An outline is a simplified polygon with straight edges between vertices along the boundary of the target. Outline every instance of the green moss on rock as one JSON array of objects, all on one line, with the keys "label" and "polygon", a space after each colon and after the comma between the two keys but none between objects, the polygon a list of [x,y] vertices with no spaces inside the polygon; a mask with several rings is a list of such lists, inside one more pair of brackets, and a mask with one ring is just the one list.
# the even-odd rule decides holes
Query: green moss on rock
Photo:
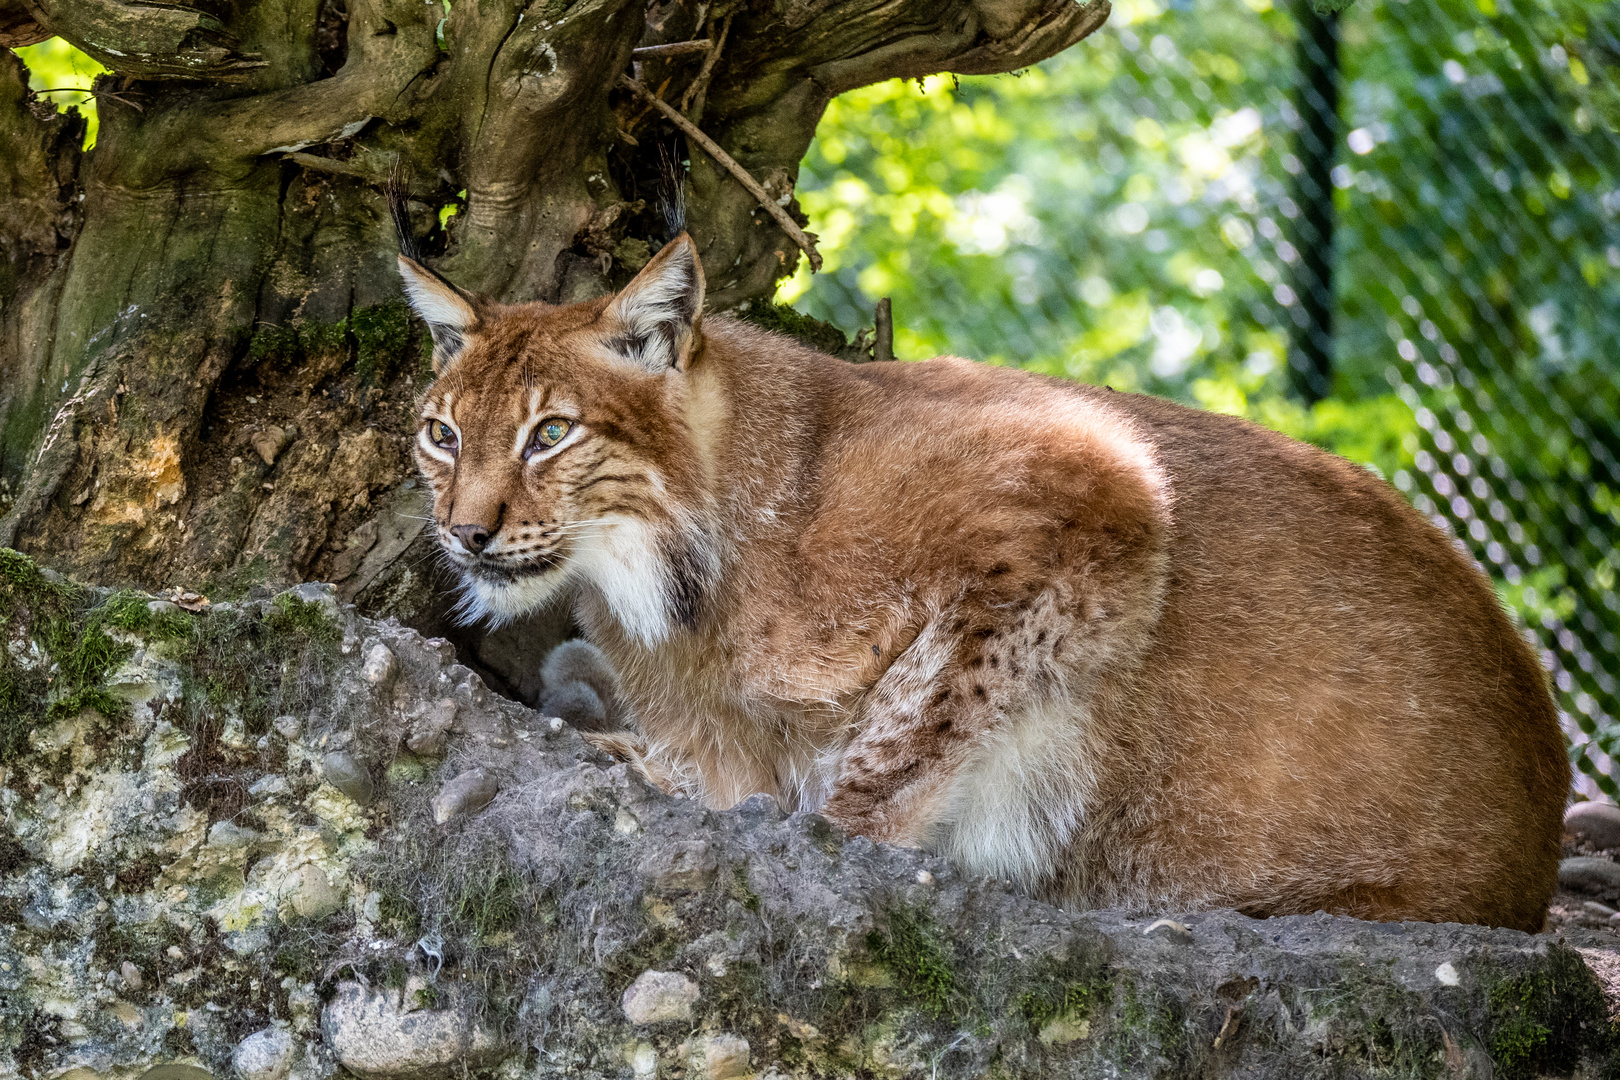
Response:
[{"label": "green moss on rock", "polygon": [[868,934],[867,945],[876,960],[893,974],[896,983],[908,1000],[927,1016],[941,1019],[956,1012],[957,992],[954,958],[950,947],[922,909],[897,906],[886,911],[887,929],[875,929]]},{"label": "green moss on rock", "polygon": [[1504,1080],[1523,1080],[1545,1074],[1567,1075],[1583,1058],[1595,1058],[1614,1053],[1617,1035],[1609,1019],[1601,987],[1575,951],[1561,943],[1550,948],[1547,965],[1529,974],[1500,980],[1490,991],[1490,1054]]}]

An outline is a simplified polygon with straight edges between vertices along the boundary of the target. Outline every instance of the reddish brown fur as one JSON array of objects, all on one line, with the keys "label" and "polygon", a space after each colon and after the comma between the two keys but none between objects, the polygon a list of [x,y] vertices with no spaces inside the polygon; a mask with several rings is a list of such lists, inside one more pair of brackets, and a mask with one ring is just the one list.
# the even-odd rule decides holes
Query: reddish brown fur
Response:
[{"label": "reddish brown fur", "polygon": [[[486,308],[463,328],[466,346],[424,400],[424,419],[455,420],[463,441],[453,462],[418,443],[444,543],[464,567],[490,564],[483,610],[509,615],[568,587],[581,622],[618,668],[639,734],[632,740],[650,772],[721,807],[761,790],[877,839],[937,847],[973,871],[1009,876],[1058,903],[1177,909],[1231,905],[1259,915],[1324,910],[1382,919],[1459,920],[1539,930],[1553,887],[1569,768],[1542,672],[1478,573],[1450,542],[1364,469],[1240,420],[955,359],[852,366],[727,318],[689,319],[664,368],[622,357],[628,317],[604,300],[572,307]],[[565,404],[582,433],[554,457],[526,464],[517,453],[532,394]],[[447,530],[471,520],[491,529],[495,556],[465,558]],[[684,257],[684,240],[668,246],[618,302],[625,305]]]}]

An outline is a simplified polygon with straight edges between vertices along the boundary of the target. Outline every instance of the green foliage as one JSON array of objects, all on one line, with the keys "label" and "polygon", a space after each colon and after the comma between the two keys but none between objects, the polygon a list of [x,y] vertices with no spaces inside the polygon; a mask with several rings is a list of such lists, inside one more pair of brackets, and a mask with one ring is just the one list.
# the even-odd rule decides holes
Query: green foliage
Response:
[{"label": "green foliage", "polygon": [[876,960],[891,972],[901,990],[924,1014],[937,1019],[954,1013],[956,993],[954,962],[950,947],[923,910],[897,906],[885,912],[886,929],[873,929],[867,936],[867,946]]},{"label": "green foliage", "polygon": [[54,103],[60,112],[75,110],[84,116],[87,124],[82,146],[85,151],[91,149],[96,143],[99,126],[99,117],[96,99],[90,92],[97,76],[111,73],[96,61],[61,38],[52,38],[38,44],[13,50],[29,69],[29,88]]},{"label": "green foliage", "polygon": [[469,876],[462,881],[459,893],[451,902],[450,913],[454,922],[476,940],[515,928],[523,911],[523,900],[526,890],[523,882],[517,875],[503,867],[495,866],[480,874]]}]

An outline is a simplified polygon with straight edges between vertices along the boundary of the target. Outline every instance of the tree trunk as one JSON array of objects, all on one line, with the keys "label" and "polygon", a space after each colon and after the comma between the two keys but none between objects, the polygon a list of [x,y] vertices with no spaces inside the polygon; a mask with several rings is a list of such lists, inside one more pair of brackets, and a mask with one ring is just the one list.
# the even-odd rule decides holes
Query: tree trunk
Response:
[{"label": "tree trunk", "polygon": [[[669,121],[619,81],[626,73],[678,106],[800,222],[792,194],[799,164],[827,102],[838,93],[886,78],[1012,71],[1044,59],[1092,32],[1108,14],[1107,0],[767,0],[630,4],[620,0],[199,0],[200,8],[107,0],[0,0],[0,44],[22,45],[58,34],[114,71],[98,81],[99,143],[81,154],[82,123],[33,99],[16,56],[0,56],[0,168],[8,190],[0,214],[0,540],[84,580],[229,593],[260,584],[329,579],[369,609],[432,625],[422,567],[432,562],[407,454],[414,400],[426,378],[423,344],[401,301],[382,186],[396,165],[411,178],[415,208],[438,267],[458,283],[506,301],[587,299],[623,284],[663,238],[656,204],[663,157],[686,158],[690,230],[701,248],[715,309],[766,297],[801,252],[756,197],[697,145],[682,149]],[[634,48],[697,39],[714,46],[634,59]]]}]

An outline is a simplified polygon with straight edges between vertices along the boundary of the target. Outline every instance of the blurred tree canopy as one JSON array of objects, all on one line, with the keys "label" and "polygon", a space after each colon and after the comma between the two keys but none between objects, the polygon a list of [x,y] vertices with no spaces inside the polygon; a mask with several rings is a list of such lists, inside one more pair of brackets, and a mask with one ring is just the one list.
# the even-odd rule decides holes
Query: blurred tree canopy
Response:
[{"label": "blurred tree canopy", "polygon": [[1302,167],[1292,151],[1300,120],[1294,102],[1297,22],[1306,9],[1273,7],[1271,0],[1120,1],[1102,33],[1018,76],[880,84],[840,97],[829,110],[801,175],[801,200],[822,240],[826,271],[787,280],[778,297],[845,327],[869,323],[875,298],[893,297],[896,355],[912,359],[947,351],[1240,414],[1373,467],[1465,544],[1541,648],[1558,690],[1576,764],[1601,790],[1616,794],[1610,758],[1620,737],[1616,528],[1620,520],[1620,116],[1620,3],[1571,0],[1399,0],[1349,6],[1341,17],[1341,136],[1333,179],[1337,212],[1333,393],[1309,408],[1291,390],[1286,368],[1289,327],[1302,315],[1289,270],[1300,258],[1290,180]]}]

